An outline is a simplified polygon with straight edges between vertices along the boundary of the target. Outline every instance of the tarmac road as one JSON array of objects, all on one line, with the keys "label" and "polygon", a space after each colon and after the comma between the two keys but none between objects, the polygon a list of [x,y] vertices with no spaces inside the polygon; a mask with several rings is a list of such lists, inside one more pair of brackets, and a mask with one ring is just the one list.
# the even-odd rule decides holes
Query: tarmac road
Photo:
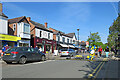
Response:
[{"label": "tarmac road", "polygon": [[98,62],[94,63],[96,62],[83,61],[77,60],[48,60],[50,61],[40,62],[28,63],[24,65],[16,64],[8,64],[10,65],[3,63],[2,68],[2,78],[83,78],[87,77],[90,72],[91,74],[91,71],[93,71],[95,67],[100,63]]}]

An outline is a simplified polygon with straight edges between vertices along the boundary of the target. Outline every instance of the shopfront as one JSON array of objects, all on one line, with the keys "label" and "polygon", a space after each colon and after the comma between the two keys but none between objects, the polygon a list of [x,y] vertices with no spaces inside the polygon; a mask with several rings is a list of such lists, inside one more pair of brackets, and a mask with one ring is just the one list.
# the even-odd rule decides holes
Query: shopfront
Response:
[{"label": "shopfront", "polygon": [[0,34],[0,41],[2,42],[0,47],[3,47],[7,45],[10,47],[17,47],[17,43],[20,39],[21,41],[21,37],[12,36],[10,35]]},{"label": "shopfront", "polygon": [[30,40],[26,40],[22,39],[18,42],[19,47],[23,47],[21,46],[28,47],[29,46],[30,48]]},{"label": "shopfront", "polygon": [[38,38],[34,40],[36,40],[35,43],[37,43],[33,45],[38,46],[38,48],[41,47],[43,52],[46,53],[51,52],[49,53],[54,53],[54,49],[55,50],[57,46],[56,41],[44,39],[42,39]]}]

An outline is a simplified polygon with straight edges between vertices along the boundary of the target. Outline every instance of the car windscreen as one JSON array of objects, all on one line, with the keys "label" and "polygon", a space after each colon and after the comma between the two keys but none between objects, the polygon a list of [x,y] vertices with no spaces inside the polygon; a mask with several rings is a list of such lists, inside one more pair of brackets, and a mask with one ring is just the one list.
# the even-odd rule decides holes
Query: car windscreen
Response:
[{"label": "car windscreen", "polygon": [[62,49],[59,51],[68,51],[68,49]]},{"label": "car windscreen", "polygon": [[10,48],[8,49],[4,52],[11,51],[16,51],[18,49],[16,48]]}]

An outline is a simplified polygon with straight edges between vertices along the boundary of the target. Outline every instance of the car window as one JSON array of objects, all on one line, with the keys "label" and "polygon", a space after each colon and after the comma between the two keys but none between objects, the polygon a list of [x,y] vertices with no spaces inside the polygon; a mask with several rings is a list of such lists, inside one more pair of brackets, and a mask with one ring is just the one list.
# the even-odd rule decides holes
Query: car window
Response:
[{"label": "car window", "polygon": [[31,48],[31,51],[35,51],[34,48]]},{"label": "car window", "polygon": [[16,51],[17,48],[16,47],[14,48],[10,48],[5,51],[5,52],[10,51]]},{"label": "car window", "polygon": [[24,48],[18,48],[19,51],[24,51]]},{"label": "car window", "polygon": [[29,48],[27,48],[27,51],[31,51],[31,49]]},{"label": "car window", "polygon": [[68,51],[68,49],[62,49],[59,51]]},{"label": "car window", "polygon": [[24,48],[24,51],[31,51],[31,49],[29,48]]}]

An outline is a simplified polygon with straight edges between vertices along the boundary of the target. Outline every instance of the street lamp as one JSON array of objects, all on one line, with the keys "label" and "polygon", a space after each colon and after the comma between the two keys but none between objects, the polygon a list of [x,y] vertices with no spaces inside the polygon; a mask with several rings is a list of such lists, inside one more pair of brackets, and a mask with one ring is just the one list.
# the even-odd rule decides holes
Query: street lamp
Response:
[{"label": "street lamp", "polygon": [[79,46],[80,48],[79,43],[79,30],[81,29],[77,29],[78,33],[78,54],[79,52]]}]

